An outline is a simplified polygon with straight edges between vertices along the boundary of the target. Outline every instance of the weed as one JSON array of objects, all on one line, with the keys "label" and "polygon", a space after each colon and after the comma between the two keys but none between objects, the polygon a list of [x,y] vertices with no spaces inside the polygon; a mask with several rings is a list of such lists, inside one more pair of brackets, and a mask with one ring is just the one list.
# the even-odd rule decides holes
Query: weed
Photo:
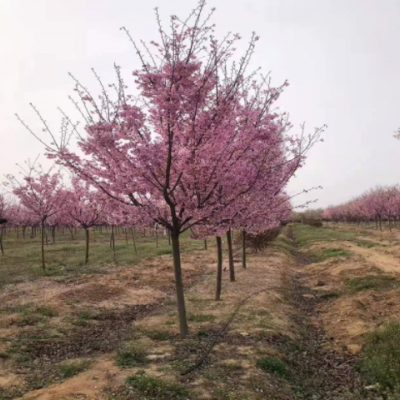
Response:
[{"label": "weed", "polygon": [[145,334],[153,340],[158,341],[164,341],[169,340],[174,337],[168,333],[168,332],[163,331],[159,331],[155,330],[153,331],[146,331]]},{"label": "weed", "polygon": [[152,377],[141,373],[138,373],[133,376],[127,378],[126,381],[127,386],[137,391],[140,397],[137,399],[144,400],[185,400],[190,398],[188,390],[183,386],[174,383],[170,383],[156,377]]},{"label": "weed", "polygon": [[19,318],[17,322],[17,326],[21,327],[28,326],[32,326],[44,321],[44,317],[40,315],[34,314],[24,314]]},{"label": "weed", "polygon": [[362,277],[356,277],[345,281],[345,285],[350,292],[354,293],[365,290],[381,290],[388,289],[394,287],[398,285],[398,281],[394,277],[387,275],[369,275]]},{"label": "weed", "polygon": [[130,343],[125,345],[117,352],[115,361],[117,365],[123,368],[129,368],[138,366],[143,365],[147,362],[146,357],[147,354],[143,348],[137,344]]},{"label": "weed", "polygon": [[257,367],[264,371],[278,376],[285,379],[289,379],[290,377],[290,373],[287,368],[286,364],[280,360],[272,357],[266,357],[258,360],[257,361]]},{"label": "weed", "polygon": [[203,330],[199,330],[196,335],[199,338],[204,338],[209,336],[207,332]]},{"label": "weed", "polygon": [[382,388],[400,389],[400,322],[393,322],[369,335],[368,339],[368,343],[364,348],[362,359],[358,362],[357,366],[360,372],[372,383],[378,383]]},{"label": "weed", "polygon": [[58,312],[50,307],[46,306],[39,306],[33,311],[43,316],[48,317],[54,317],[58,316]]},{"label": "weed", "polygon": [[67,361],[62,363],[58,366],[60,374],[62,379],[67,379],[79,374],[80,373],[86,370],[91,366],[92,362],[89,360],[79,360],[77,361]]}]

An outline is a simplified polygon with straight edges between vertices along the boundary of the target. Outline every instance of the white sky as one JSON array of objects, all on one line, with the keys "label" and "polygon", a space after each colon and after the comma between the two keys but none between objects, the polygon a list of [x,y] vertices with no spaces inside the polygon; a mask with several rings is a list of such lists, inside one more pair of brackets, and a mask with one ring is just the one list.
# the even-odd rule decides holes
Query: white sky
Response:
[{"label": "white sky", "polygon": [[[303,200],[318,198],[317,207],[344,201],[377,184],[394,184],[400,182],[400,142],[393,138],[393,133],[400,125],[400,0],[209,0],[209,6],[218,8],[214,18],[220,38],[227,31],[239,32],[243,37],[241,45],[245,46],[253,30],[261,36],[252,64],[272,72],[273,82],[279,84],[287,78],[291,85],[287,88],[280,102],[281,109],[288,111],[295,126],[306,120],[310,129],[325,123],[329,126],[324,136],[325,141],[313,149],[306,166],[290,184],[291,192],[322,184],[324,189],[302,197]],[[128,87],[130,83],[130,72],[139,66],[131,44],[119,28],[126,25],[134,39],[157,40],[157,29],[154,17],[154,7],[158,6],[167,26],[171,13],[185,17],[196,4],[195,0],[0,0],[0,175],[17,172],[16,164],[43,152],[42,146],[21,127],[13,114],[17,111],[31,127],[41,128],[28,103],[33,102],[57,132],[60,119],[57,105],[69,110],[68,95],[72,93],[73,84],[67,73],[71,72],[88,87],[96,87],[90,70],[93,66],[106,83],[114,82],[113,65],[115,61],[126,73]]]}]

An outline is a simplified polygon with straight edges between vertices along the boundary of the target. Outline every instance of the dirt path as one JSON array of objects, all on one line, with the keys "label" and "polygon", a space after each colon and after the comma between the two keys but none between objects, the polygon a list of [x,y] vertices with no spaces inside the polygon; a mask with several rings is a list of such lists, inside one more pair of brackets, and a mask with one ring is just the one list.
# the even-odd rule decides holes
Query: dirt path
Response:
[{"label": "dirt path", "polygon": [[375,248],[364,248],[356,245],[352,243],[348,243],[344,245],[344,246],[350,249],[354,253],[360,255],[365,258],[365,260],[372,264],[375,267],[385,272],[394,273],[400,273],[400,260],[394,256],[388,251]]},{"label": "dirt path", "polygon": [[358,375],[353,368],[355,357],[345,353],[335,351],[331,345],[331,340],[322,327],[317,308],[321,301],[316,292],[303,284],[310,281],[302,268],[310,262],[308,258],[296,248],[294,232],[290,231],[294,248],[293,253],[298,265],[297,270],[290,278],[290,293],[292,304],[296,311],[293,318],[302,333],[301,341],[302,349],[292,354],[293,362],[299,366],[298,372],[303,391],[297,395],[299,399],[327,400],[341,400],[354,393],[367,397],[364,392],[362,379]]}]

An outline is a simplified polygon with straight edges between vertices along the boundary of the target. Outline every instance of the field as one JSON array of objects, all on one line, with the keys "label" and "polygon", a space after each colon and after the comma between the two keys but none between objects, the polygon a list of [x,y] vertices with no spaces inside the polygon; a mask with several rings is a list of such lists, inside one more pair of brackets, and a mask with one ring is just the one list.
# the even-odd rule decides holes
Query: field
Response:
[{"label": "field", "polygon": [[222,301],[214,301],[216,274],[216,246],[210,239],[206,251],[202,241],[193,241],[187,235],[182,238],[182,260],[190,330],[189,338],[180,339],[175,301],[171,249],[166,236],[156,237],[136,232],[137,255],[130,237],[128,244],[122,231],[117,239],[115,260],[109,245],[109,232],[97,232],[92,238],[90,263],[84,266],[84,237],[79,235],[72,241],[67,233],[57,235],[55,244],[46,245],[48,269],[45,277],[40,267],[40,238],[17,239],[14,233],[4,236],[5,255],[0,260],[0,399],[52,400],[205,399],[219,400],[260,399],[293,400],[300,399],[325,400],[400,399],[400,353],[400,231],[379,231],[372,228],[328,223],[322,229],[300,224],[289,224],[282,233],[267,249],[256,253],[249,251],[247,269],[241,268],[241,248],[235,243],[236,282],[229,282],[226,253],[224,259]]}]

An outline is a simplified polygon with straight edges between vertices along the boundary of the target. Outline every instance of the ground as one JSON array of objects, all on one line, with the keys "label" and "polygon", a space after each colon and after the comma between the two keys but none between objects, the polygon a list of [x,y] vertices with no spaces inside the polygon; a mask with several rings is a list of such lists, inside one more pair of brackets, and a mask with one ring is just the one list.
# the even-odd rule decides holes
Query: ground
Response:
[{"label": "ground", "polygon": [[203,243],[184,237],[182,258],[190,332],[188,339],[180,339],[174,295],[174,280],[169,244],[166,236],[158,237],[158,248],[155,237],[136,233],[138,255],[134,253],[132,241],[127,244],[124,232],[120,232],[115,262],[108,241],[109,232],[97,233],[94,239],[91,263],[85,267],[79,260],[84,251],[79,235],[72,241],[60,233],[55,245],[46,246],[49,268],[45,276],[40,270],[38,242],[35,238],[17,239],[13,232],[5,237],[5,254],[0,262],[0,399],[52,400],[205,399],[219,400],[260,399],[293,400],[299,399],[326,400],[397,399],[397,374],[400,370],[399,344],[400,328],[397,324],[400,307],[400,231],[377,231],[371,227],[327,224],[322,229],[295,223],[285,228],[281,236],[266,249],[256,253],[249,250],[247,270],[241,267],[239,243],[235,247],[236,282],[229,282],[225,253],[222,300],[215,302],[216,250],[213,241],[209,240],[207,250],[203,250]]}]

